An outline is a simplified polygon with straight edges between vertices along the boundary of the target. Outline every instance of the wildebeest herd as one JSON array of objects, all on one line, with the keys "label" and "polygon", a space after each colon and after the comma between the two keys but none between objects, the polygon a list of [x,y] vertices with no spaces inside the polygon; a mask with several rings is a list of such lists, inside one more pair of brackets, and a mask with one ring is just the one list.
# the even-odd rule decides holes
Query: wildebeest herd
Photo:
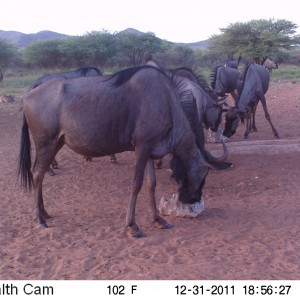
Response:
[{"label": "wildebeest herd", "polygon": [[[242,76],[237,70],[238,64],[224,67],[218,67],[214,70],[211,87],[198,77],[189,68],[167,69],[163,68],[152,59],[144,65],[125,69],[112,75],[103,75],[97,68],[85,68],[74,71],[44,76],[38,79],[30,88],[23,99],[23,121],[19,159],[19,173],[23,187],[33,189],[35,214],[40,227],[47,227],[46,219],[51,218],[44,206],[42,186],[44,177],[59,150],[66,144],[70,149],[88,158],[113,155],[126,151],[135,151],[135,158],[131,194],[126,217],[126,226],[130,228],[133,236],[138,237],[145,236],[135,221],[135,209],[138,195],[142,187],[145,174],[147,187],[150,196],[153,220],[163,228],[172,227],[159,214],[156,206],[155,193],[156,182],[154,160],[161,159],[167,154],[173,155],[170,164],[172,176],[179,185],[179,201],[190,204],[201,201],[202,191],[210,168],[225,169],[232,165],[226,161],[228,154],[226,145],[222,141],[224,153],[219,157],[213,156],[205,147],[205,127],[217,132],[224,111],[226,111],[226,122],[223,134],[229,138],[234,133],[240,120],[247,120],[246,138],[251,129],[256,130],[254,117],[258,100],[262,102],[266,117],[270,123],[275,137],[279,137],[267,111],[265,95],[269,84],[269,71],[264,67],[250,62]],[[232,93],[236,104],[232,107],[226,103],[226,93]],[[31,159],[31,145],[30,133],[35,145],[36,154],[33,165]]]}]

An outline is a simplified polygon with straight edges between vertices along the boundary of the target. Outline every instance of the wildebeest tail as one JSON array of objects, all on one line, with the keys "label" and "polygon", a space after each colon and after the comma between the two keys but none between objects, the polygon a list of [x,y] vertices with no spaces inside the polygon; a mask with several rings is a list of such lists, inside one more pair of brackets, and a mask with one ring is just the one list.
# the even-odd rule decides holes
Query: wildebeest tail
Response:
[{"label": "wildebeest tail", "polygon": [[32,177],[31,168],[31,146],[29,133],[27,121],[26,120],[24,115],[23,118],[23,122],[21,136],[21,140],[19,156],[19,166],[18,175],[21,179],[21,186],[27,189],[31,190],[33,181]]}]

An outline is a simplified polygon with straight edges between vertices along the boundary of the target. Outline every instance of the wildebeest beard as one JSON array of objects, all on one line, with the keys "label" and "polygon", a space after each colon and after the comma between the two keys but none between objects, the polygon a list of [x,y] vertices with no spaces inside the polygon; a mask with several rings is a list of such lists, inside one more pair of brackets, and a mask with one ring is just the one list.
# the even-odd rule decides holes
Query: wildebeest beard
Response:
[{"label": "wildebeest beard", "polygon": [[186,174],[183,161],[178,157],[174,155],[173,156],[170,162],[170,167],[172,171],[172,175],[171,176],[179,185],[178,193],[179,193],[178,199],[183,203],[186,204],[191,204],[202,201],[201,200],[202,194],[202,189],[204,185],[205,181],[205,179],[203,179],[203,181],[199,188],[195,193],[191,194],[191,193],[188,188],[188,183],[187,174]]}]

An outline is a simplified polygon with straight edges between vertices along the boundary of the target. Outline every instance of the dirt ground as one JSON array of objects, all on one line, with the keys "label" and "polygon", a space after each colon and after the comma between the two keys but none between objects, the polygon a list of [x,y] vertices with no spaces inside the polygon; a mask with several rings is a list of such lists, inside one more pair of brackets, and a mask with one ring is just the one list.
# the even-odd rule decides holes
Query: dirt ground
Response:
[{"label": "dirt ground", "polygon": [[[275,140],[259,104],[257,116],[258,133],[251,133],[249,140],[243,140],[244,126],[240,124],[236,135],[227,143],[234,168],[224,171],[211,170],[204,189],[205,211],[196,218],[165,217],[174,227],[168,231],[153,227],[147,193],[143,189],[138,199],[136,217],[138,223],[148,237],[140,239],[132,238],[125,227],[125,215],[129,198],[133,163],[133,153],[127,152],[118,155],[119,164],[112,165],[107,157],[97,158],[92,162],[87,162],[65,146],[57,156],[60,167],[55,177],[46,176],[44,183],[44,197],[46,208],[53,218],[48,222],[49,228],[44,230],[38,228],[33,219],[33,196],[22,191],[17,180],[17,168],[21,122],[20,101],[12,103],[0,103],[0,196],[1,200],[0,219],[0,279],[77,279],[130,279],[134,280],[153,279],[195,279],[199,280],[274,279],[300,279],[300,95],[300,83],[272,83],[267,94],[267,102],[273,122],[282,139]],[[157,201],[163,196],[170,196],[176,192],[177,186],[170,178],[168,159],[164,159],[163,169],[157,171]],[[215,151],[221,149],[220,144],[207,144],[208,148]]]}]

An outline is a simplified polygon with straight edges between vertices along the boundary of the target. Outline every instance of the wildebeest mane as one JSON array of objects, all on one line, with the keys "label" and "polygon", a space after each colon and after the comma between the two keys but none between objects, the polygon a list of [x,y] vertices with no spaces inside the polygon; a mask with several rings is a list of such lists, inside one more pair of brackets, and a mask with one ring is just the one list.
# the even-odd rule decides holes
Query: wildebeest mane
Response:
[{"label": "wildebeest mane", "polygon": [[[182,108],[186,117],[195,136],[195,141],[200,151],[201,151],[202,147],[201,142],[204,138],[203,128],[199,121],[196,102],[193,96],[190,92],[186,91],[179,94],[179,100]],[[171,177],[179,184],[179,196],[180,200],[184,203],[193,203],[194,201],[190,199],[190,195],[188,192],[188,179],[185,170],[184,162],[177,156],[173,153],[170,163],[170,167],[172,171]]]},{"label": "wildebeest mane", "polygon": [[212,99],[216,101],[218,100],[218,96],[214,93],[213,89],[210,87],[205,78],[204,75],[198,75],[197,80],[198,78],[198,83],[200,86]]},{"label": "wildebeest mane", "polygon": [[215,88],[217,77],[217,72],[220,66],[221,68],[222,66],[223,65],[219,65],[215,67],[214,67],[210,76],[211,81],[211,85],[212,89],[216,89]]},{"label": "wildebeest mane", "polygon": [[204,135],[202,123],[199,118],[198,113],[196,101],[191,92],[187,91],[183,93],[179,93],[179,101],[181,105],[181,107],[184,112],[184,114],[195,136],[195,141],[199,149],[203,149],[201,141],[203,141],[204,137]]},{"label": "wildebeest mane", "polygon": [[75,72],[80,72],[81,76],[84,77],[86,76],[87,72],[91,71],[89,70],[94,70],[99,76],[103,74],[102,73],[98,68],[92,67],[83,67],[81,68],[80,68],[74,71]]},{"label": "wildebeest mane", "polygon": [[241,78],[240,84],[238,86],[237,91],[239,96],[240,96],[243,90],[246,79],[247,73],[250,66],[254,64],[254,62],[249,62],[244,70],[242,75]]},{"label": "wildebeest mane", "polygon": [[200,75],[195,74],[195,72],[191,69],[185,66],[181,67],[180,67],[168,70],[172,73],[172,74],[185,77],[186,76],[181,73],[189,73],[189,78],[187,79],[191,79],[193,82],[194,80],[198,81],[198,76]]},{"label": "wildebeest mane", "polygon": [[180,67],[175,69],[171,69],[170,71],[172,74],[180,76],[185,77],[185,76],[180,75],[180,71],[185,71],[191,73],[191,74],[196,80],[200,87],[206,92],[214,99],[217,100],[215,93],[213,91],[207,82],[205,76],[202,74],[195,74],[195,72],[191,69],[187,67],[183,66],[185,67]]},{"label": "wildebeest mane", "polygon": [[136,73],[144,69],[153,69],[165,75],[166,75],[163,70],[157,68],[152,66],[147,66],[143,65],[145,66],[138,66],[125,69],[117,72],[105,79],[105,81],[109,82],[112,86],[117,87],[118,87],[129,81]]}]

